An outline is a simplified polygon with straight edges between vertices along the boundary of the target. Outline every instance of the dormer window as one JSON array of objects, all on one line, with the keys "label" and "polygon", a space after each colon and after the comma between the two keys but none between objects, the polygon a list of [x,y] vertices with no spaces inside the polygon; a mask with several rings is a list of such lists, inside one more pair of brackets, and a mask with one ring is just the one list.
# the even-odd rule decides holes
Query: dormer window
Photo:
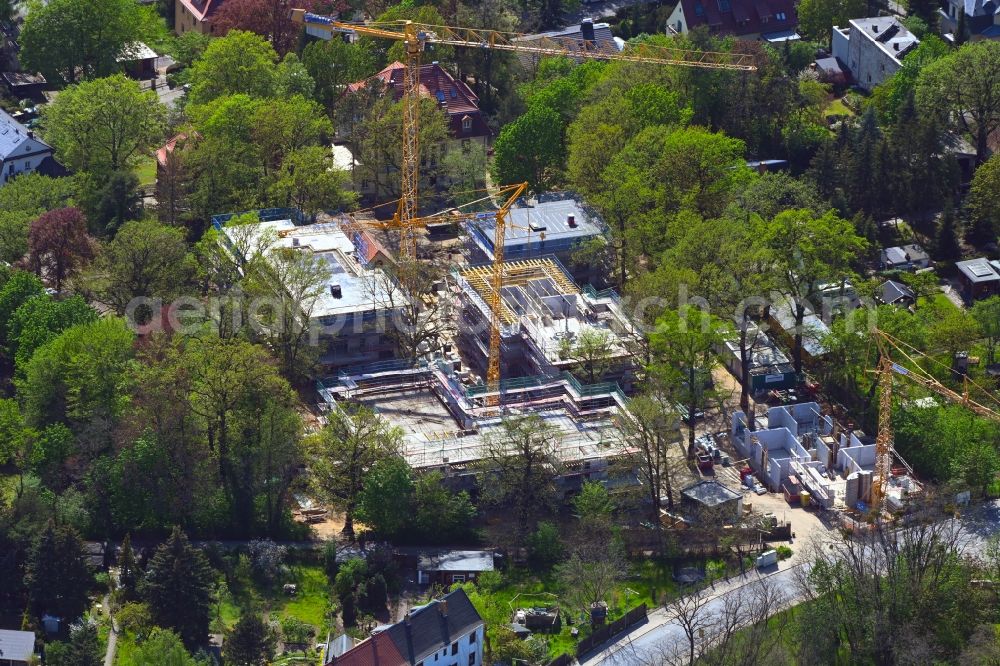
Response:
[{"label": "dormer window", "polygon": [[784,12],[777,12],[776,15],[776,19],[779,21],[785,21],[787,17],[786,13]]},{"label": "dormer window", "polygon": [[462,118],[462,128],[465,132],[471,130],[472,125],[472,121],[471,117],[467,115]]},{"label": "dormer window", "polygon": [[704,8],[701,2],[696,2],[694,6],[694,11],[695,15],[700,17],[704,15]]},{"label": "dormer window", "polygon": [[731,10],[731,0],[718,0],[719,10],[725,12]]}]

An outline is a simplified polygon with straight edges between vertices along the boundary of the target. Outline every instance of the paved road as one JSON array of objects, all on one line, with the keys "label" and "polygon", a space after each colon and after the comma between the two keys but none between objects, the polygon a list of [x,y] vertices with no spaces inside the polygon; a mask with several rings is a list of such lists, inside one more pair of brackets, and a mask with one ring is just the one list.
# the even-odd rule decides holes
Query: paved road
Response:
[{"label": "paved road", "polygon": [[102,601],[104,610],[108,613],[111,627],[108,636],[107,646],[104,661],[104,666],[113,666],[116,654],[118,633],[115,626],[115,622],[111,612],[110,599],[110,595],[105,595]]},{"label": "paved road", "polygon": [[[631,666],[648,662],[665,651],[672,653],[675,647],[688,645],[684,630],[675,617],[662,607],[649,614],[648,622],[598,653],[581,662],[581,666]],[[702,593],[712,598],[704,607],[704,617],[721,614],[728,596],[742,593],[745,586],[762,579],[784,592],[784,605],[790,604],[795,600],[788,596],[794,592],[797,570],[808,565],[793,565],[762,576],[755,571],[707,589]]]},{"label": "paved road", "polygon": [[590,2],[592,3],[581,2],[579,9],[572,13],[565,16],[569,27],[578,26],[581,19],[587,17],[595,19],[606,18],[614,16],[619,10],[633,5],[642,4],[653,4],[646,0],[607,0],[603,2]]},{"label": "paved road", "polygon": [[[676,645],[685,645],[687,640],[684,632],[676,618],[662,607],[649,614],[648,622],[584,661],[581,666],[631,666],[647,662],[665,650],[671,653]],[[967,556],[982,556],[989,539],[1000,532],[1000,500],[975,506],[966,511],[960,519],[959,545]],[[808,571],[809,563],[792,564],[765,577],[769,583],[784,592],[784,605],[794,605],[800,598],[796,577],[802,573]],[[723,609],[728,595],[741,594],[745,585],[757,579],[757,574],[750,574],[743,579],[736,579],[703,592],[713,598],[706,605],[706,613],[712,615],[720,613]]]}]

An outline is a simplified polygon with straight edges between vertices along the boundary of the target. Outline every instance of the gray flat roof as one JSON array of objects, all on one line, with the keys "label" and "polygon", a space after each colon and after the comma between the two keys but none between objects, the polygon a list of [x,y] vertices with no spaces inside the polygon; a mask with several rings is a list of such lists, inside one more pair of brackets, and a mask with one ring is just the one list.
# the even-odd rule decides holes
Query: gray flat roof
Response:
[{"label": "gray flat roof", "polygon": [[972,283],[986,283],[1000,280],[1000,275],[989,261],[983,257],[975,259],[958,262],[955,264],[959,271]]},{"label": "gray flat roof", "polygon": [[730,489],[718,481],[710,480],[705,480],[682,490],[682,495],[707,506],[717,506],[726,502],[741,498],[740,494]]},{"label": "gray flat roof", "polygon": [[[570,194],[563,194],[550,199],[546,198],[533,205],[529,205],[523,200],[510,210],[504,236],[504,248],[525,251],[530,248],[535,249],[541,254],[561,245],[566,245],[604,234],[605,227],[594,211],[590,210]],[[495,216],[485,215],[469,224],[481,233],[480,245],[486,245],[483,249],[491,253],[494,242],[496,225]],[[572,215],[576,224],[575,228],[569,226],[568,218]]]},{"label": "gray flat roof", "polygon": [[476,550],[456,550],[454,551],[437,551],[421,554],[418,559],[418,569],[424,571],[490,571],[494,570],[494,557],[492,551]]}]

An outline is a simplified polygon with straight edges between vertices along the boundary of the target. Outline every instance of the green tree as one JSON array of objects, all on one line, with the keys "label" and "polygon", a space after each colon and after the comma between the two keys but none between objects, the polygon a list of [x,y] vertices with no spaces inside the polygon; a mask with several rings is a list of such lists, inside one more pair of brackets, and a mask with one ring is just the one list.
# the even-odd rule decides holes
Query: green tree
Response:
[{"label": "green tree", "polygon": [[351,174],[333,166],[332,156],[328,147],[318,146],[309,146],[294,150],[286,155],[282,162],[276,181],[271,187],[271,196],[281,205],[297,208],[312,219],[322,210],[343,209],[353,206],[357,200],[357,195],[350,191],[351,183]]},{"label": "green tree", "polygon": [[134,334],[120,318],[104,318],[91,323],[73,326],[39,348],[30,359],[23,376],[16,384],[24,406],[26,421],[40,427],[68,420],[79,425],[103,423],[106,429],[121,414],[124,407],[123,382],[127,365],[133,354]]},{"label": "green tree", "polygon": [[312,41],[306,45],[302,54],[302,63],[315,82],[315,99],[327,109],[331,109],[340,97],[348,84],[363,79],[374,71],[374,62],[370,53],[355,43],[351,43],[338,39]]},{"label": "green tree", "polygon": [[659,382],[673,387],[687,415],[689,430],[687,453],[689,459],[694,457],[695,447],[696,413],[705,409],[712,392],[705,386],[710,382],[712,369],[715,362],[714,349],[724,337],[723,322],[710,314],[692,306],[685,305],[676,310],[667,310],[657,319],[655,328],[650,337],[650,346],[654,359],[649,369]]},{"label": "green tree", "polygon": [[275,93],[278,55],[265,39],[255,34],[234,29],[221,38],[211,40],[201,55],[194,62],[189,73],[189,103],[200,105],[225,96],[241,93],[256,97],[268,97]]},{"label": "green tree", "polygon": [[46,294],[34,296],[18,308],[9,324],[9,353],[14,359],[16,368],[19,372],[25,370],[34,352],[41,346],[54,338],[63,331],[75,325],[91,323],[97,320],[97,312],[87,304],[82,297],[75,295],[64,300],[56,300]]},{"label": "green tree", "polygon": [[27,241],[30,222],[41,214],[50,210],[71,206],[76,192],[75,178],[51,178],[32,171],[6,183],[0,191],[0,260],[13,264],[24,256],[28,249]]},{"label": "green tree", "polygon": [[29,593],[35,617],[40,619],[46,613],[71,622],[80,617],[89,605],[88,596],[93,580],[80,536],[72,527],[55,524],[51,519],[35,540],[25,566],[25,583]]},{"label": "green tree", "polygon": [[81,83],[67,88],[49,105],[43,110],[42,119],[46,139],[55,147],[57,156],[71,169],[91,172],[106,176],[132,166],[162,140],[165,129],[166,109],[159,102],[155,92],[142,90],[137,82],[119,73],[109,77]]},{"label": "green tree", "polygon": [[799,20],[799,30],[806,39],[824,44],[831,44],[831,34],[833,26],[846,26],[849,20],[862,17],[868,14],[864,0],[802,0],[797,9]]},{"label": "green tree", "polygon": [[995,296],[990,298],[976,302],[971,309],[970,313],[978,323],[981,332],[985,339],[987,356],[987,364],[992,365],[996,362],[996,352],[997,346],[1000,342],[1000,296]]},{"label": "green tree", "polygon": [[504,419],[497,431],[488,433],[484,440],[481,464],[483,480],[480,484],[483,500],[497,506],[510,507],[515,523],[514,543],[520,545],[529,533],[537,517],[551,507],[555,500],[555,480],[560,464],[556,454],[559,442],[559,431],[535,414],[527,417]]},{"label": "green tree", "polygon": [[130,303],[137,298],[159,298],[166,304],[174,297],[181,294],[192,273],[183,229],[147,221],[126,223],[103,249],[98,258],[91,282],[101,301],[110,305],[120,314],[124,314]]},{"label": "green tree", "polygon": [[354,535],[354,520],[367,476],[379,460],[401,451],[401,430],[392,426],[373,410],[363,407],[349,410],[337,410],[331,413],[329,420],[322,430],[309,438],[307,446],[311,456],[311,467],[314,488],[319,495],[344,512],[345,522],[342,534],[352,539]]},{"label": "green tree", "polygon": [[942,212],[937,227],[935,246],[939,257],[944,261],[953,262],[961,259],[962,253],[959,238],[959,221],[952,205],[947,201],[945,208]]},{"label": "green tree", "polygon": [[445,486],[443,475],[438,470],[420,474],[414,483],[413,506],[413,521],[416,533],[421,535],[421,540],[429,542],[452,543],[464,537],[469,533],[476,510],[467,492],[463,491],[453,493]]},{"label": "green tree", "polygon": [[994,237],[1000,234],[1000,156],[994,155],[979,167],[974,174],[969,193],[967,203],[970,216],[974,228],[987,230]]},{"label": "green tree", "polygon": [[977,150],[977,163],[982,164],[988,157],[989,136],[1000,128],[1000,43],[990,40],[984,40],[963,46],[948,56],[936,60],[922,69],[918,78],[916,92],[918,105],[923,112],[939,118],[943,122],[972,136]]},{"label": "green tree", "polygon": [[236,666],[266,666],[274,658],[276,639],[273,631],[260,615],[253,613],[244,613],[226,638],[223,655],[226,664],[232,664]]},{"label": "green tree", "polygon": [[118,570],[118,587],[123,601],[135,601],[138,597],[138,587],[142,574],[132,548],[130,534],[126,534],[121,544],[117,558]]},{"label": "green tree", "polygon": [[565,547],[561,539],[558,527],[554,523],[543,521],[538,523],[535,531],[528,536],[527,542],[528,558],[532,566],[539,571],[547,571],[564,558],[565,554]]},{"label": "green tree", "polygon": [[148,637],[137,646],[128,658],[117,660],[125,666],[206,666],[211,662],[206,659],[196,659],[189,654],[177,634],[171,631],[154,627]]},{"label": "green tree", "polygon": [[140,587],[140,593],[144,601],[149,604],[154,620],[158,626],[176,631],[186,646],[191,649],[201,646],[207,638],[213,594],[215,575],[203,553],[192,546],[179,527],[174,527],[170,537],[157,548],[149,562],[145,576]]},{"label": "green tree", "polygon": [[84,621],[72,627],[68,643],[57,642],[47,647],[46,652],[46,663],[55,666],[101,666],[103,662],[103,651],[100,644],[97,627],[89,621]]},{"label": "green tree", "polygon": [[107,76],[119,70],[117,59],[127,45],[143,38],[144,16],[141,6],[127,0],[56,0],[31,9],[28,13],[19,40],[20,46],[19,61],[28,71],[39,71],[50,81],[65,80],[73,84],[80,75],[86,78]]},{"label": "green tree", "polygon": [[866,249],[867,242],[857,235],[852,223],[839,217],[831,210],[820,217],[807,210],[788,210],[762,225],[761,236],[774,267],[776,281],[785,296],[791,299],[790,306],[795,324],[793,351],[794,366],[797,373],[802,371],[802,342],[806,333],[803,329],[803,322],[810,305],[817,298],[819,286],[824,283],[839,282],[849,276],[851,266]]},{"label": "green tree", "polygon": [[44,286],[39,278],[33,274],[25,271],[15,270],[0,288],[0,345],[6,347],[10,344],[9,331],[10,323],[18,309],[31,298],[38,295],[44,294]]},{"label": "green tree", "polygon": [[559,115],[548,107],[534,107],[514,121],[503,127],[494,144],[494,158],[492,166],[492,174],[495,182],[505,184],[528,182],[531,189],[535,191],[545,190],[557,180],[556,172],[561,166],[563,159],[562,137],[560,132],[561,122]]},{"label": "green tree", "polygon": [[615,504],[604,485],[599,482],[585,481],[581,489],[580,494],[573,498],[573,506],[577,516],[583,521],[600,521],[610,516],[615,511]]},{"label": "green tree", "polygon": [[412,514],[411,500],[413,491],[413,484],[410,467],[402,457],[392,456],[377,461],[364,478],[363,487],[358,499],[357,518],[373,528],[380,536],[391,539],[399,534],[407,525]]}]

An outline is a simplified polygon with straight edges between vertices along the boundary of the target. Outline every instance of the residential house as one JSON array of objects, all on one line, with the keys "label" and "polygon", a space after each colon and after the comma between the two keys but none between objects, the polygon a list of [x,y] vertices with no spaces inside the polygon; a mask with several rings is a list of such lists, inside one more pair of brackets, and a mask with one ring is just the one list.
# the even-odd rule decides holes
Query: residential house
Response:
[{"label": "residential house", "polygon": [[930,267],[930,256],[919,244],[909,244],[902,246],[890,247],[882,250],[880,256],[880,269],[887,271],[914,271]]},{"label": "residential house", "polygon": [[215,31],[215,27],[212,22],[212,18],[222,5],[224,0],[174,0],[174,30],[178,35],[192,31],[212,35]]},{"label": "residential house", "polygon": [[696,522],[705,524],[730,525],[738,522],[742,513],[742,495],[716,480],[703,480],[686,488],[681,491],[682,507],[688,515],[692,516]]},{"label": "residential house", "polygon": [[879,291],[876,296],[877,301],[882,304],[908,307],[914,304],[916,300],[915,293],[903,283],[893,280],[887,280],[880,286]]},{"label": "residential house", "polygon": [[[578,284],[595,284],[608,275],[607,268],[594,261],[580,261],[576,255],[582,246],[592,241],[605,242],[606,226],[599,214],[573,193],[557,192],[538,196],[532,199],[519,199],[509,211],[504,232],[504,257],[508,260],[528,259],[549,255],[556,256]],[[495,215],[485,213],[467,223],[469,258],[471,263],[493,261],[496,227]]]},{"label": "residential house", "polygon": [[484,572],[494,571],[494,553],[489,550],[436,550],[419,554],[417,558],[417,582],[422,585],[435,584],[447,586],[468,581],[473,581]]},{"label": "residential house", "polygon": [[[448,118],[449,132],[453,139],[464,142],[469,141],[479,142],[485,147],[488,142],[490,131],[479,109],[478,98],[467,84],[454,76],[435,61],[420,67],[420,95],[435,99]],[[403,97],[403,78],[405,66],[397,60],[372,77],[348,85],[348,92],[356,92],[365,87],[372,81],[378,80],[390,90],[397,101]]]},{"label": "residential house", "polygon": [[0,109],[0,187],[18,174],[33,172],[50,168],[43,165],[47,160],[50,166],[54,163],[53,150],[49,145],[34,136],[34,132],[15,120],[7,112]]},{"label": "residential house", "polygon": [[381,630],[376,630],[372,636],[341,655],[325,662],[325,666],[431,666],[435,664],[442,666],[480,666],[483,662],[484,622],[463,589],[458,589],[441,598],[411,610],[403,620]]},{"label": "residential house", "polygon": [[[551,46],[557,48],[568,48],[571,52],[586,51],[597,51],[611,54],[619,52],[624,48],[624,40],[614,36],[608,23],[595,23],[589,18],[584,18],[578,26],[572,26],[560,30],[521,36],[513,40],[520,44],[542,47]],[[543,56],[535,54],[519,52],[518,57],[525,70],[534,71]]]},{"label": "residential house", "polygon": [[35,632],[14,630],[0,629],[0,666],[26,666],[33,661],[35,638]]},{"label": "residential house", "polygon": [[893,16],[855,19],[850,21],[847,27],[834,26],[832,34],[832,54],[848,70],[856,84],[865,91],[870,91],[900,70],[902,59],[919,45],[919,40]]},{"label": "residential house", "polygon": [[774,43],[800,39],[796,31],[798,23],[795,0],[679,0],[667,20],[668,32],[685,33],[705,25],[713,35],[730,35],[745,39],[759,39]]},{"label": "residential house", "polygon": [[942,33],[948,41],[954,41],[961,13],[965,13],[966,38],[970,41],[979,41],[985,39],[1000,39],[1000,2],[996,0],[945,0],[939,11],[939,26]]},{"label": "residential house", "polygon": [[795,316],[795,301],[784,295],[776,295],[771,306],[767,309],[768,317],[768,323],[773,331],[777,332],[777,337],[792,350],[796,333],[801,333],[802,339],[803,360],[807,361],[821,357],[828,352],[822,340],[831,332],[828,326],[813,310],[807,303],[801,327],[796,327]]},{"label": "residential house", "polygon": [[823,415],[817,403],[810,402],[770,408],[765,417],[756,417],[756,429],[752,430],[747,426],[747,416],[740,410],[732,415],[731,440],[740,456],[745,457],[757,476],[771,491],[776,492],[786,483],[789,475],[798,473],[793,467],[793,463],[806,463],[812,461],[810,450],[814,448],[819,437],[832,435],[834,423],[831,418]]},{"label": "residential house", "polygon": [[361,171],[357,167],[361,165],[349,147],[342,143],[336,143],[331,146],[333,157],[334,166],[339,169],[346,171],[351,174],[352,188],[363,200],[367,200],[375,195],[375,190],[374,185],[371,181],[367,180],[361,175]]},{"label": "residential house", "polygon": [[955,265],[959,272],[958,278],[963,298],[969,303],[1000,294],[1000,261],[996,260],[991,261],[983,258],[957,262]]}]

